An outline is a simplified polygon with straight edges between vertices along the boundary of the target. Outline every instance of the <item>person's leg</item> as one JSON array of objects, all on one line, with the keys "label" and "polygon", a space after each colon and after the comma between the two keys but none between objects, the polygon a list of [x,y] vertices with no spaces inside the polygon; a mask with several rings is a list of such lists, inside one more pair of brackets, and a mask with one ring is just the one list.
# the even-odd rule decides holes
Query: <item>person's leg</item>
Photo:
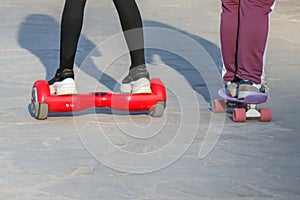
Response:
[{"label": "person's leg", "polygon": [[66,0],[65,6],[63,11],[61,23],[61,33],[60,56],[60,65],[59,67],[62,72],[65,69],[73,69],[75,56],[80,35],[82,29],[84,13],[84,9],[86,2],[86,0]]},{"label": "person's leg", "polygon": [[75,84],[74,79],[74,71],[73,73],[74,61],[76,52],[82,26],[83,22],[84,8],[87,0],[66,0],[65,3],[62,15],[61,24],[60,52],[60,62],[59,67],[57,70],[54,78],[48,81],[50,86],[51,94],[56,94],[60,95],[77,93]]},{"label": "person's leg", "polygon": [[131,62],[131,68],[137,67],[141,65],[145,65],[144,47],[144,43],[143,28],[141,16],[138,8],[136,4],[135,0],[113,0],[115,6],[118,12],[119,17],[124,34],[130,54]]},{"label": "person's leg", "polygon": [[144,50],[144,41],[143,28],[141,16],[138,8],[136,4],[135,0],[113,0],[115,6],[117,10],[124,35],[128,48],[130,53],[131,65],[129,69],[129,75],[122,81],[121,90],[122,92],[131,93],[151,93],[149,78],[149,74],[146,68]]},{"label": "person's leg", "polygon": [[222,0],[222,9],[220,27],[221,52],[223,61],[222,76],[225,83],[226,90],[228,95],[232,96],[236,96],[237,94],[236,71],[237,69],[236,56],[238,46],[237,42],[238,34],[238,29],[239,7],[239,0]]},{"label": "person's leg", "polygon": [[252,92],[248,85],[252,85],[259,89],[260,89],[261,85],[264,63],[264,58],[269,29],[269,14],[274,3],[274,0],[255,1],[251,0],[241,0],[240,11],[239,35],[238,44],[237,62],[238,66],[237,75],[240,79],[247,81],[242,81],[239,88],[239,98],[243,98],[250,92]]},{"label": "person's leg", "polygon": [[236,57],[238,41],[238,29],[239,7],[239,1],[241,0],[222,0],[222,9],[220,27],[221,53],[222,51],[223,65],[222,76],[225,81],[233,81],[235,78],[237,68]]},{"label": "person's leg", "polygon": [[241,79],[246,80],[250,80],[257,84],[261,84],[261,76],[263,71],[264,57],[269,28],[269,14],[271,11],[271,7],[274,3],[274,0],[255,1],[245,0],[241,0],[241,6],[239,30],[239,38],[238,42],[239,46],[238,53],[238,67],[237,76]]}]

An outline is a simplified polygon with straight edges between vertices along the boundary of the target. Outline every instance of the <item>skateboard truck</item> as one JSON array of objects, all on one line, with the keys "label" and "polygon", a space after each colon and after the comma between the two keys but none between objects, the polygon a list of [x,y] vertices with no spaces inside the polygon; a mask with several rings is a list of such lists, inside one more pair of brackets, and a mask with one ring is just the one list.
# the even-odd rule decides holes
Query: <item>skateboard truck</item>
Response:
[{"label": "skateboard truck", "polygon": [[48,113],[61,112],[75,112],[94,107],[104,107],[118,110],[129,111],[149,111],[149,115],[153,117],[160,117],[163,115],[166,105],[166,92],[165,87],[161,80],[157,78],[153,78],[150,80],[152,92],[151,94],[126,94],[110,93],[100,92],[84,94],[68,95],[51,95],[49,86],[46,80],[38,80],[34,83],[32,88],[31,107],[32,112],[35,118],[41,120],[48,118]]}]

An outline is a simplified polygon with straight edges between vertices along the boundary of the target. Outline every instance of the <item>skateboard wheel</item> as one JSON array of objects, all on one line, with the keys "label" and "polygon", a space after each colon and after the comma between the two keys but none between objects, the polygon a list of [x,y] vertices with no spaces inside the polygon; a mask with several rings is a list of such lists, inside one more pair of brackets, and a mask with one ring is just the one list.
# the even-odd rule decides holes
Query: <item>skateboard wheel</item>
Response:
[{"label": "skateboard wheel", "polygon": [[272,110],[269,108],[261,108],[260,110],[259,108],[260,116],[260,121],[263,122],[270,122],[272,119]]},{"label": "skateboard wheel", "polygon": [[161,117],[163,114],[166,106],[166,102],[164,101],[160,101],[158,102],[157,102],[155,106],[151,109],[150,108],[149,114],[150,116],[155,117]]},{"label": "skateboard wheel", "polygon": [[216,113],[220,113],[225,112],[226,108],[226,104],[224,100],[220,100],[216,99],[213,101],[213,111]]},{"label": "skateboard wheel", "polygon": [[233,121],[238,122],[245,122],[246,120],[246,110],[243,108],[235,108],[233,111]]}]

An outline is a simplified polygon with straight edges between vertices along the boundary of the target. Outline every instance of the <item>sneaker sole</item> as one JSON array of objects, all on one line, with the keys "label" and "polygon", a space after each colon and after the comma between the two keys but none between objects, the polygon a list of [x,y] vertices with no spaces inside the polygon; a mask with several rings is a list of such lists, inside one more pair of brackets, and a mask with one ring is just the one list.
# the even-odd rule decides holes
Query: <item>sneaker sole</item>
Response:
[{"label": "sneaker sole", "polygon": [[120,89],[121,93],[131,93],[132,89],[132,87],[130,83],[126,84],[121,84]]},{"label": "sneaker sole", "polygon": [[239,89],[238,95],[238,99],[243,99],[247,96],[253,94],[261,93],[258,91],[260,90],[255,87],[246,85],[242,85],[244,86],[240,86]]},{"label": "sneaker sole", "polygon": [[132,86],[132,92],[133,94],[148,93],[152,93],[151,88],[150,81],[146,78],[142,78],[135,81],[131,82]]},{"label": "sneaker sole", "polygon": [[151,85],[149,80],[146,78],[141,78],[136,81],[132,81],[131,83],[127,84],[122,84],[120,88],[121,92],[124,93],[141,94],[145,94],[152,93],[151,89]]},{"label": "sneaker sole", "polygon": [[73,79],[69,78],[66,79],[61,82],[54,83],[54,85],[53,85],[56,90],[56,95],[67,95],[78,94],[76,87],[75,81]]},{"label": "sneaker sole", "polygon": [[238,99],[243,99],[247,97],[245,96],[258,94],[261,92],[242,92],[240,91],[238,95]]}]

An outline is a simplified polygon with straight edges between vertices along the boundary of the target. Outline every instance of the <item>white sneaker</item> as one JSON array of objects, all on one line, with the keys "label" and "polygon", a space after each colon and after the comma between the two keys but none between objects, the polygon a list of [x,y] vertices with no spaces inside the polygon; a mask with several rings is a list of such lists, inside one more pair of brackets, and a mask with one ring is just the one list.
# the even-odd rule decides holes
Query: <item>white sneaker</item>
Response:
[{"label": "white sneaker", "polygon": [[251,94],[256,94],[261,92],[260,89],[263,86],[260,84],[256,84],[251,81],[247,80],[241,80],[239,84],[238,99],[243,99],[247,96]]},{"label": "white sneaker", "polygon": [[238,91],[238,84],[237,82],[229,81],[227,83],[226,81],[225,88],[226,94],[231,97],[237,97]]},{"label": "white sneaker", "polygon": [[136,81],[133,81],[129,83],[125,84],[121,84],[121,85],[120,89],[122,93],[130,93],[135,94],[148,93],[152,93],[151,89],[151,85],[149,80],[146,78],[141,78]]},{"label": "white sneaker", "polygon": [[76,87],[76,85],[74,79],[74,74],[72,69],[65,69],[61,72],[60,73],[59,68],[56,72],[55,77],[48,81],[48,82],[50,89],[50,94],[55,95],[65,95],[78,94]]},{"label": "white sneaker", "polygon": [[143,93],[151,93],[151,85],[149,79],[149,73],[146,68],[145,65],[143,65],[130,69],[129,74],[124,78],[120,87],[121,92],[124,93],[140,94]]},{"label": "white sneaker", "polygon": [[50,86],[50,93],[53,95],[67,95],[78,94],[76,87],[75,81],[72,78],[68,78],[64,80],[59,82],[56,82],[51,85]]}]

